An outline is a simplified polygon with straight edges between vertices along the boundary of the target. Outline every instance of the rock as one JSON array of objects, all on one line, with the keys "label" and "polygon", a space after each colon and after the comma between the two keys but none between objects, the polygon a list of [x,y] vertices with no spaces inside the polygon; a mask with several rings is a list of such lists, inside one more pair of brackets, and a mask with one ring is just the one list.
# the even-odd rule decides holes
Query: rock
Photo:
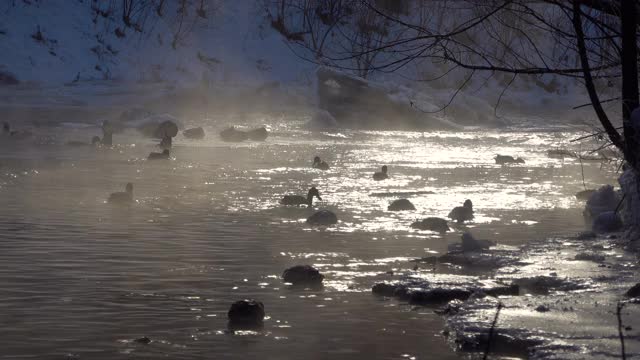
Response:
[{"label": "rock", "polygon": [[597,234],[592,231],[584,231],[586,232],[582,232],[576,236],[576,240],[586,240],[595,239],[597,236]]},{"label": "rock", "polygon": [[400,199],[393,201],[388,207],[388,211],[405,211],[416,210],[415,206],[407,199]]},{"label": "rock", "polygon": [[399,290],[401,289],[406,290],[405,285],[399,284],[379,283],[372,286],[372,293],[377,295],[391,297],[399,295]]},{"label": "rock", "polygon": [[444,233],[450,230],[447,222],[445,219],[433,217],[429,217],[424,219],[420,221],[417,221],[411,224],[411,227],[416,229],[433,231],[441,233]]},{"label": "rock", "polygon": [[610,211],[601,213],[594,218],[592,225],[592,230],[596,233],[604,233],[615,232],[621,230],[623,226],[622,220],[620,218],[614,211]]},{"label": "rock", "polygon": [[324,277],[318,270],[309,265],[297,265],[290,268],[286,269],[283,273],[282,277],[285,282],[290,283],[294,285],[309,285],[314,286],[321,285],[323,281]]},{"label": "rock", "polygon": [[518,296],[520,292],[520,288],[519,286],[515,284],[510,284],[512,285],[505,286],[501,286],[490,288],[485,290],[483,289],[484,293],[490,296],[496,297],[501,296]]},{"label": "rock", "polygon": [[235,129],[235,127],[230,127],[220,132],[220,136],[223,141],[228,142],[240,142],[245,141],[249,139],[249,135],[246,132]]},{"label": "rock", "polygon": [[577,154],[574,152],[564,149],[553,149],[547,151],[547,156],[551,158],[556,158],[563,159],[568,157],[569,158],[576,158]]},{"label": "rock", "polygon": [[183,136],[186,138],[199,140],[204,138],[205,137],[205,133],[203,128],[201,127],[196,127],[198,128],[193,128],[187,129],[183,131]]},{"label": "rock", "polygon": [[574,259],[577,260],[584,261],[588,261],[601,262],[605,260],[605,257],[602,255],[593,253],[583,252],[584,253],[579,253],[575,255]]},{"label": "rock", "polygon": [[134,342],[142,344],[146,344],[144,345],[151,343],[151,339],[145,336],[144,337],[138,338],[134,340]]},{"label": "rock", "polygon": [[265,315],[263,303],[255,300],[241,300],[233,303],[228,313],[228,317],[230,325],[244,327],[242,326],[251,327],[262,326]]},{"label": "rock", "polygon": [[538,305],[540,306],[536,307],[535,311],[540,312],[546,312],[550,311],[550,308],[548,306],[544,305]]},{"label": "rock", "polygon": [[453,300],[467,300],[472,294],[470,290],[457,288],[432,288],[434,289],[420,290],[409,292],[409,301],[414,304],[426,305],[437,304],[443,304]]},{"label": "rock", "polygon": [[489,240],[479,239],[475,239],[471,233],[465,232],[461,237],[461,248],[463,252],[467,252],[483,250],[487,249],[496,244]]},{"label": "rock", "polygon": [[332,212],[328,210],[320,210],[315,213],[305,220],[308,224],[315,225],[332,225],[338,222],[337,216]]},{"label": "rock", "polygon": [[626,296],[636,298],[636,297],[640,297],[640,283],[638,283],[628,290],[625,294]]},{"label": "rock", "polygon": [[579,200],[587,201],[587,200],[597,191],[592,189],[588,189],[586,190],[580,191],[575,194],[576,198]]},{"label": "rock", "polygon": [[585,209],[583,213],[586,219],[595,219],[598,215],[602,213],[616,210],[620,201],[620,197],[618,193],[614,191],[613,186],[607,185],[600,188],[593,193],[592,194],[587,201]]},{"label": "rock", "polygon": [[526,162],[521,158],[515,158],[511,156],[507,155],[497,155],[494,159],[496,163],[501,165],[508,164],[523,164]]},{"label": "rock", "polygon": [[4,70],[0,70],[0,86],[17,85],[20,83],[16,76],[9,72]]},{"label": "rock", "polygon": [[266,128],[265,127],[261,127],[261,128],[254,129],[249,131],[248,132],[247,134],[250,140],[257,141],[265,141],[268,136],[268,132]]}]

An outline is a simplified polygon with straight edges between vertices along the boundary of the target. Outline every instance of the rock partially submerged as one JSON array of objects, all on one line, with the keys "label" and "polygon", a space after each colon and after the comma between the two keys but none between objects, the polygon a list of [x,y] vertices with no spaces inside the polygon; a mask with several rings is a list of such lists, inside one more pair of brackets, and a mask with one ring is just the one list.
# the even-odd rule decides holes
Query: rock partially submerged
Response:
[{"label": "rock partially submerged", "polygon": [[587,202],[583,213],[586,219],[594,219],[602,213],[614,211],[616,210],[620,202],[620,196],[611,185],[605,185],[592,193]]},{"label": "rock partially submerged", "polygon": [[332,212],[328,210],[320,210],[315,213],[307,218],[306,223],[313,225],[332,225],[338,222],[337,216]]},{"label": "rock partially submerged", "polygon": [[240,142],[248,140],[260,141],[264,141],[268,137],[268,133],[267,129],[263,127],[247,131],[239,130],[232,126],[220,132],[220,136],[223,141],[230,142]]},{"label": "rock partially submerged", "polygon": [[372,293],[380,296],[393,297],[419,305],[441,305],[456,300],[464,301],[470,298],[474,293],[480,296],[488,295],[493,297],[504,296],[515,296],[519,295],[519,287],[514,284],[507,285],[496,283],[485,285],[480,285],[473,282],[469,283],[445,284],[432,284],[426,281],[421,281],[411,280],[406,282],[386,283],[381,283],[375,284],[372,288]]},{"label": "rock partially submerged", "polygon": [[241,300],[233,303],[228,313],[229,323],[230,327],[240,328],[245,327],[249,328],[262,326],[265,315],[264,307],[263,303],[255,300]]},{"label": "rock partially submerged", "polygon": [[639,297],[640,297],[640,282],[629,289],[625,294],[626,296],[634,298]]},{"label": "rock partially submerged", "polygon": [[416,210],[415,206],[407,199],[400,199],[393,201],[388,207],[388,211],[411,211]]},{"label": "rock partially submerged", "polygon": [[433,231],[441,233],[445,233],[450,230],[450,229],[446,220],[441,218],[434,217],[430,217],[424,219],[420,221],[417,221],[411,224],[411,227],[416,229]]},{"label": "rock partially submerged", "polygon": [[183,136],[186,138],[190,139],[199,140],[204,139],[205,135],[204,129],[201,127],[196,127],[198,128],[193,128],[187,129],[183,131]]},{"label": "rock partially submerged", "polygon": [[619,215],[614,211],[609,211],[598,214],[593,221],[592,226],[592,230],[596,233],[607,233],[614,232],[622,230],[623,224],[621,219]]},{"label": "rock partially submerged", "polygon": [[286,269],[283,273],[282,277],[284,281],[293,285],[301,285],[318,286],[322,284],[324,277],[318,270],[313,267],[309,265],[297,265],[290,268]]}]

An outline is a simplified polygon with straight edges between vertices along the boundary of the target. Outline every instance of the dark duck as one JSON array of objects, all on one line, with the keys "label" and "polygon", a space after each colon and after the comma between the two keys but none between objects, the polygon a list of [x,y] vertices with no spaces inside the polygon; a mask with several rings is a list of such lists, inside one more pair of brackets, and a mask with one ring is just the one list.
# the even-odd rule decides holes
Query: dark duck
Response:
[{"label": "dark duck", "polygon": [[462,206],[456,207],[449,213],[448,217],[455,221],[459,223],[463,223],[464,221],[473,220],[474,216],[473,206],[471,201],[467,199]]},{"label": "dark duck", "polygon": [[384,180],[388,178],[388,169],[386,165],[382,166],[382,167],[380,172],[375,172],[373,175],[373,179],[377,181],[379,181]]},{"label": "dark duck", "polygon": [[295,205],[297,206],[302,205],[306,205],[311,208],[314,195],[318,200],[322,200],[320,196],[319,191],[315,187],[311,187],[306,197],[299,195],[286,195],[281,199],[280,203],[283,205]]},{"label": "dark duck", "polygon": [[330,168],[328,164],[324,160],[323,162],[319,156],[315,156],[314,159],[314,161],[312,167],[321,170],[327,170]]},{"label": "dark duck", "polygon": [[133,184],[131,183],[127,183],[125,192],[118,192],[110,194],[109,199],[108,197],[108,202],[114,204],[129,204],[133,202]]}]

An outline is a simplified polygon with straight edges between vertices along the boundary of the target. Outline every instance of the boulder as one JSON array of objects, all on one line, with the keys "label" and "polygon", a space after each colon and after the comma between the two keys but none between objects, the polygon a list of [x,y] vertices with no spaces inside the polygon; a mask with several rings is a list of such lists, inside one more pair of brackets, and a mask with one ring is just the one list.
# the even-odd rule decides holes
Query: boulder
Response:
[{"label": "boulder", "polygon": [[626,292],[625,295],[629,297],[640,297],[640,283],[639,283],[635,285]]},{"label": "boulder", "polygon": [[315,213],[307,218],[306,223],[313,225],[332,225],[338,222],[337,216],[332,212],[328,210],[320,210]]},{"label": "boulder", "polygon": [[424,219],[420,221],[417,221],[411,224],[411,227],[416,229],[433,231],[441,233],[445,233],[450,230],[450,229],[446,220],[441,218],[434,217],[430,217]]},{"label": "boulder", "polygon": [[186,138],[199,140],[204,138],[205,137],[205,133],[203,128],[201,127],[196,127],[198,128],[193,128],[187,129],[183,131],[183,136]]},{"label": "boulder", "polygon": [[598,215],[602,213],[616,210],[620,201],[620,196],[611,185],[606,185],[601,187],[593,193],[592,193],[587,202],[583,213],[586,219],[595,219]]},{"label": "boulder", "polygon": [[614,232],[622,230],[623,224],[621,219],[619,215],[613,211],[608,211],[599,214],[594,219],[592,224],[592,228],[593,232],[598,233],[607,233]]},{"label": "boulder", "polygon": [[255,300],[241,300],[235,302],[232,304],[228,313],[229,324],[235,327],[257,327],[262,325],[265,315],[263,303]]},{"label": "boulder", "polygon": [[294,285],[306,285],[317,286],[322,284],[324,277],[318,270],[309,265],[297,265],[290,268],[286,269],[283,273],[282,277],[285,282],[290,283]]},{"label": "boulder", "polygon": [[228,142],[240,142],[245,141],[249,139],[249,135],[246,132],[235,129],[235,127],[230,127],[220,132],[220,136],[223,141]]},{"label": "boulder", "polygon": [[416,210],[415,206],[407,199],[399,199],[394,201],[388,206],[388,210],[391,211],[407,211]]},{"label": "boulder", "polygon": [[409,293],[410,298],[409,299],[410,303],[422,305],[443,304],[453,300],[460,300],[465,301],[471,296],[472,292],[468,289],[456,288],[434,288],[430,289],[413,291]]},{"label": "boulder", "polygon": [[266,128],[265,127],[261,127],[261,128],[254,129],[247,132],[247,134],[250,140],[257,141],[265,141],[268,136],[268,132]]}]

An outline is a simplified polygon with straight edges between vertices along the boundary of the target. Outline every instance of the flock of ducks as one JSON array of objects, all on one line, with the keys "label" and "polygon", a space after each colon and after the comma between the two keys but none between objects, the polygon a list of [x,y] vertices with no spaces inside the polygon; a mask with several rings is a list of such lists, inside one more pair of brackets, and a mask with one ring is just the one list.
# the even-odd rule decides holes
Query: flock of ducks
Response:
[{"label": "flock of ducks", "polygon": [[[287,206],[298,206],[305,205],[309,208],[313,208],[313,198],[322,199],[317,188],[313,185],[309,190],[306,196],[300,195],[286,195],[280,200],[280,204]],[[416,229],[427,230],[443,233],[450,230],[446,219],[434,217],[430,217],[419,221],[414,222],[411,227]],[[467,199],[462,205],[452,209],[448,215],[449,218],[459,224],[474,219],[474,213],[472,201]],[[319,210],[307,219],[307,223],[314,225],[331,225],[337,223],[337,216],[332,212],[328,210]],[[392,202],[387,209],[390,211],[407,211],[416,210],[415,206],[407,199],[399,199]],[[376,181],[381,181],[389,178],[388,168],[385,164],[379,172],[375,172],[372,177]],[[318,156],[315,156],[312,164],[312,168],[323,170],[327,170],[331,167]]]}]

